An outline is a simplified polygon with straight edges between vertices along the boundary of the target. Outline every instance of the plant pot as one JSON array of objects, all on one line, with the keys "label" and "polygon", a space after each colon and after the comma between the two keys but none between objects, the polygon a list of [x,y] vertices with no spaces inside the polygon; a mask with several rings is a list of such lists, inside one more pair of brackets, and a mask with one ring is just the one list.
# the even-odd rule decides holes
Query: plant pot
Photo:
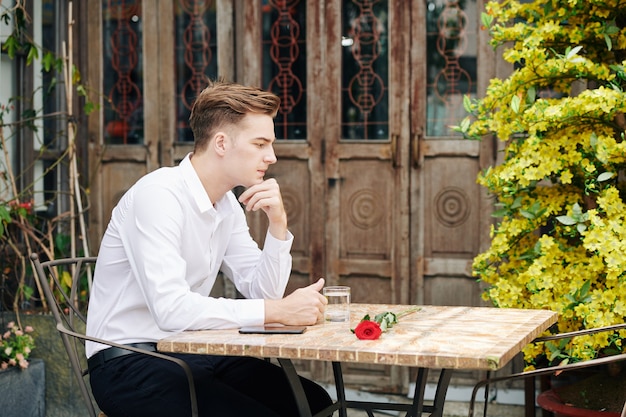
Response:
[{"label": "plant pot", "polygon": [[[75,378],[71,371],[68,359],[53,317],[48,314],[38,314],[33,311],[31,315],[24,312],[21,316],[23,326],[29,325],[34,328],[35,348],[31,354],[30,359],[31,364],[28,369],[34,366],[34,362],[43,361],[45,365],[45,417],[83,417],[87,415],[87,410],[76,384]],[[15,314],[11,312],[0,312],[0,323],[16,320]],[[3,405],[4,390],[0,385],[0,417],[5,417]],[[27,416],[29,414],[17,414],[21,417]]]},{"label": "plant pot", "polygon": [[5,370],[0,371],[0,412],[3,417],[43,417],[46,415],[45,402],[45,367],[43,359],[31,359],[29,367],[25,369],[21,369],[17,367],[11,367]]},{"label": "plant pot", "polygon": [[620,417],[620,413],[616,412],[590,410],[576,407],[562,401],[558,394],[557,390],[552,389],[541,393],[537,398],[537,404],[543,409],[552,412],[555,417]]}]

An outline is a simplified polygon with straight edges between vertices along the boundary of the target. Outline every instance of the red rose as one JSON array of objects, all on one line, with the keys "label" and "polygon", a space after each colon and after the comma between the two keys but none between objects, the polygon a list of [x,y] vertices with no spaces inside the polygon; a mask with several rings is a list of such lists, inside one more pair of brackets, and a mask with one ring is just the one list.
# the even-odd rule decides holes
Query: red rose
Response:
[{"label": "red rose", "polygon": [[380,325],[376,322],[368,320],[362,320],[357,326],[354,331],[357,338],[363,340],[374,340],[379,338],[382,332]]}]

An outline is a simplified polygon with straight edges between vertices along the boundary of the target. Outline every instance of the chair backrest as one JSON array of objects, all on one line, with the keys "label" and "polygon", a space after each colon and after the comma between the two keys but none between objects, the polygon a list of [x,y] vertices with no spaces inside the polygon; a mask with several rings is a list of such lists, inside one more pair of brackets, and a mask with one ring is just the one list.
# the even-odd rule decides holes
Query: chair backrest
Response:
[{"label": "chair backrest", "polygon": [[85,339],[79,337],[85,333],[86,315],[92,270],[97,258],[93,257],[81,257],[60,259],[41,262],[37,254],[32,254],[31,258],[36,276],[43,290],[46,302],[55,319],[56,327],[60,334],[71,365],[72,370],[77,380],[81,394],[91,416],[98,416],[86,379],[88,371],[84,350]]}]

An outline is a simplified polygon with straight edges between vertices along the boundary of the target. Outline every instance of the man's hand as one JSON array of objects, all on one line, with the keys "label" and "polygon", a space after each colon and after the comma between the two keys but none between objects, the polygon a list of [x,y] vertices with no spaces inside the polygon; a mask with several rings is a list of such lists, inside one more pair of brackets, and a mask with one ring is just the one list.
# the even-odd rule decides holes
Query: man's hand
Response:
[{"label": "man's hand", "polygon": [[269,222],[269,231],[275,238],[283,240],[286,239],[287,227],[287,216],[285,211],[279,186],[275,179],[271,178],[259,184],[255,184],[244,191],[239,197],[239,201],[244,204],[247,211],[255,211],[262,209],[267,215]]},{"label": "man's hand", "polygon": [[281,323],[287,325],[313,325],[323,318],[324,307],[327,303],[326,299],[320,292],[324,285],[324,279],[320,278],[318,281],[306,287],[300,288],[296,290],[285,298],[278,300],[265,300],[265,323]]}]

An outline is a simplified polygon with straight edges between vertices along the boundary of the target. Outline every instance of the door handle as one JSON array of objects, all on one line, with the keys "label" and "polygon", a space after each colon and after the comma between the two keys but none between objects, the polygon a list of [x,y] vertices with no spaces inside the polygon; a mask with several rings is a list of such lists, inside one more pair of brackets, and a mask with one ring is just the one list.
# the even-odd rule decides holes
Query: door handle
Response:
[{"label": "door handle", "polygon": [[423,135],[421,127],[411,136],[411,163],[413,168],[419,168],[420,164],[420,148]]},{"label": "door handle", "polygon": [[399,156],[399,135],[397,134],[392,134],[391,137],[391,143],[390,141],[391,150],[392,168],[396,168],[400,167]]}]

